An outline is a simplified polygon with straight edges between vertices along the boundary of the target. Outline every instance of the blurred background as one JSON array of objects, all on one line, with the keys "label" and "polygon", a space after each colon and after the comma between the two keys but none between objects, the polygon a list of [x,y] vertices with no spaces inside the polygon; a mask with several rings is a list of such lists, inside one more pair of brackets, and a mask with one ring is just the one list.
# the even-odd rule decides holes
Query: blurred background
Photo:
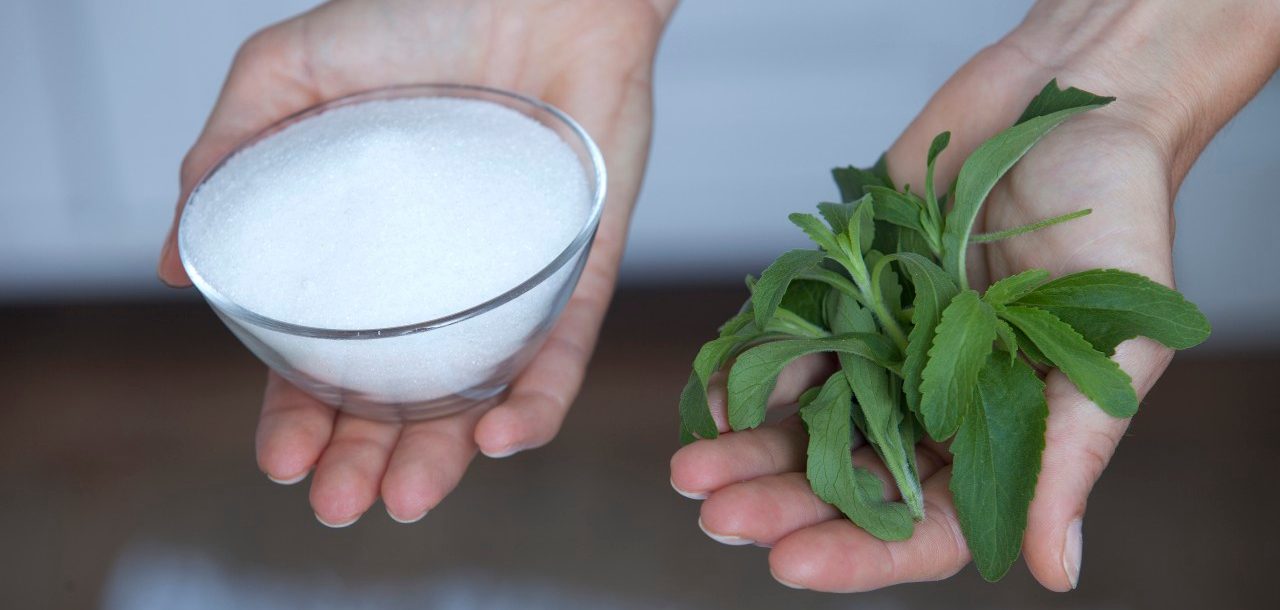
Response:
[{"label": "blurred background", "polygon": [[1275,397],[1260,384],[1280,371],[1280,280],[1270,264],[1280,258],[1280,208],[1273,196],[1280,171],[1280,84],[1275,80],[1217,137],[1188,177],[1178,198],[1177,275],[1180,287],[1215,323],[1213,339],[1180,358],[1151,397],[1091,505],[1082,589],[1069,597],[1041,593],[1021,567],[1000,585],[985,585],[970,569],[948,583],[903,587],[855,599],[793,592],[771,582],[761,549],[723,548],[702,536],[695,524],[697,507],[667,489],[666,460],[675,445],[674,403],[696,345],[743,298],[739,278],[804,240],[783,216],[835,195],[826,170],[835,165],[872,163],[959,64],[1018,23],[1030,2],[1015,0],[955,2],[685,2],[668,30],[656,70],[657,119],[651,160],[623,271],[623,287],[585,390],[560,440],[548,449],[499,463],[478,461],[458,492],[418,526],[402,527],[373,512],[349,530],[330,531],[313,522],[304,487],[272,487],[255,470],[251,444],[262,372],[189,291],[168,291],[155,280],[155,259],[177,197],[177,165],[202,126],[238,44],[255,30],[314,5],[304,0],[3,0],[0,11],[0,253],[0,607],[217,608],[283,607],[841,607],[896,608],[940,600],[953,606],[1103,608],[1268,605],[1257,569],[1275,564],[1276,527],[1260,517],[1280,509],[1276,492],[1256,482],[1277,465]]}]

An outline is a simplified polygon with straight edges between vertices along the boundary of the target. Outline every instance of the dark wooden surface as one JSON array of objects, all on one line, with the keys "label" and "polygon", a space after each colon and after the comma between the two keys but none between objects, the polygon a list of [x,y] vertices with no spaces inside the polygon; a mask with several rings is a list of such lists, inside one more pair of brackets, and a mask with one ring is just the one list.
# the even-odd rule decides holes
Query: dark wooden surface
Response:
[{"label": "dark wooden surface", "polygon": [[156,607],[489,607],[969,608],[1280,608],[1273,571],[1280,563],[1280,494],[1276,490],[1280,404],[1272,387],[1280,373],[1280,353],[1190,352],[1179,357],[1151,395],[1090,503],[1081,589],[1065,596],[1040,591],[1021,565],[999,584],[985,584],[970,567],[948,582],[902,586],[863,596],[838,596],[790,591],[770,581],[763,549],[719,546],[696,527],[697,505],[670,491],[667,464],[676,443],[675,399],[696,346],[743,297],[738,290],[645,289],[620,293],[584,390],[559,439],[544,449],[497,462],[479,457],[458,490],[418,525],[396,525],[377,506],[354,526],[337,532],[316,524],[306,502],[306,484],[286,488],[269,483],[255,468],[252,440],[263,377],[261,368],[201,304],[152,304],[0,309],[0,608]]}]

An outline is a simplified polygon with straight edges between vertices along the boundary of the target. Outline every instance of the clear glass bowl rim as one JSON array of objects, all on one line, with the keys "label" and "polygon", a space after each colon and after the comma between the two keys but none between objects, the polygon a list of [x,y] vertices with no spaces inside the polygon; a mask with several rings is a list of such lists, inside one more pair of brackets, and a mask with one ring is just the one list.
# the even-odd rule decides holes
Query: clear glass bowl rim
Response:
[{"label": "clear glass bowl rim", "polygon": [[265,128],[226,154],[203,175],[186,199],[179,225],[184,222],[193,199],[205,182],[236,154],[294,123],[335,108],[374,100],[425,97],[449,97],[451,93],[470,98],[501,97],[517,102],[515,110],[529,116],[530,112],[520,111],[519,104],[544,111],[568,128],[579,140],[590,160],[594,183],[590,210],[582,228],[566,248],[554,259],[531,277],[510,289],[482,303],[455,313],[422,322],[390,327],[367,329],[332,329],[289,323],[256,313],[230,300],[205,280],[186,255],[181,230],[177,231],[179,254],[183,267],[195,286],[216,308],[238,320],[264,328],[292,335],[330,339],[371,339],[401,336],[447,326],[483,314],[517,298],[540,284],[562,268],[592,242],[602,214],[606,195],[607,175],[602,153],[583,127],[561,110],[536,98],[501,89],[475,85],[440,83],[425,83],[388,86],[362,91],[315,105],[290,115]]}]

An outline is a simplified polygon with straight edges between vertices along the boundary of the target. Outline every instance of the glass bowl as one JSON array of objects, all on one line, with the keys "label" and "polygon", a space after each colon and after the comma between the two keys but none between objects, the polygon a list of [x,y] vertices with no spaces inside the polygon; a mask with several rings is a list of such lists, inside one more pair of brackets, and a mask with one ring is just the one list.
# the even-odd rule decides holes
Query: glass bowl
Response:
[{"label": "glass bowl", "polygon": [[[239,146],[210,169],[187,198],[178,233],[179,251],[186,273],[217,315],[256,356],[287,380],[330,406],[362,417],[390,421],[402,421],[437,417],[502,400],[510,384],[539,349],[577,283],[598,225],[605,199],[606,173],[602,155],[586,131],[565,113],[542,101],[507,91],[470,85],[430,84],[381,88],[333,100],[287,117]],[[261,315],[229,300],[207,281],[192,262],[183,229],[202,186],[235,154],[291,125],[335,108],[369,101],[421,97],[473,98],[496,103],[536,120],[553,131],[572,149],[583,166],[591,202],[582,227],[566,248],[539,272],[488,301],[443,317],[396,327],[360,329],[319,328],[294,324]],[[451,347],[466,341],[470,358],[451,358]]]}]

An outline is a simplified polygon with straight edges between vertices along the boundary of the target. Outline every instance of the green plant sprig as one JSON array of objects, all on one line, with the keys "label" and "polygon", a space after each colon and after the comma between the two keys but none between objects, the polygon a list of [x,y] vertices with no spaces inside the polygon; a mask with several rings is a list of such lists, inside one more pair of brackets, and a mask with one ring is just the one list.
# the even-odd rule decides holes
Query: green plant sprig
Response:
[{"label": "green plant sprig", "polygon": [[[949,131],[934,138],[927,155],[924,197],[893,184],[883,157],[871,169],[839,168],[832,170],[842,201],[818,204],[819,216],[799,213],[789,216],[819,248],[786,252],[748,283],[751,299],[698,353],[680,402],[682,440],[711,439],[720,434],[708,410],[707,388],[711,374],[728,366],[728,421],[734,431],[754,428],[764,421],[767,399],[785,365],[805,354],[829,352],[837,356],[840,370],[799,398],[799,410],[809,435],[807,476],[815,493],[869,533],[886,540],[908,539],[925,511],[913,447],[925,436],[950,445],[954,460],[950,486],[962,530],[981,574],[990,581],[1001,578],[1018,556],[1041,462],[1048,409],[1043,382],[1029,363],[1058,368],[1091,400],[1114,418],[1132,417],[1139,405],[1131,380],[1110,357],[1119,342],[1146,335],[1175,350],[1192,347],[1207,339],[1211,327],[1199,309],[1175,291],[1138,274],[1112,269],[1095,269],[1052,279],[1046,270],[1033,269],[998,280],[981,293],[969,287],[965,255],[969,245],[1017,237],[1089,214],[1087,209],[998,232],[973,234],[974,221],[992,188],[1043,136],[1072,116],[1107,105],[1114,100],[1074,88],[1060,89],[1055,80],[1047,84],[1014,125],[979,146],[964,162],[953,186],[940,195],[934,183],[935,163],[950,143]],[[903,500],[886,500],[878,477],[850,462],[850,436],[856,428],[880,456]]]}]

